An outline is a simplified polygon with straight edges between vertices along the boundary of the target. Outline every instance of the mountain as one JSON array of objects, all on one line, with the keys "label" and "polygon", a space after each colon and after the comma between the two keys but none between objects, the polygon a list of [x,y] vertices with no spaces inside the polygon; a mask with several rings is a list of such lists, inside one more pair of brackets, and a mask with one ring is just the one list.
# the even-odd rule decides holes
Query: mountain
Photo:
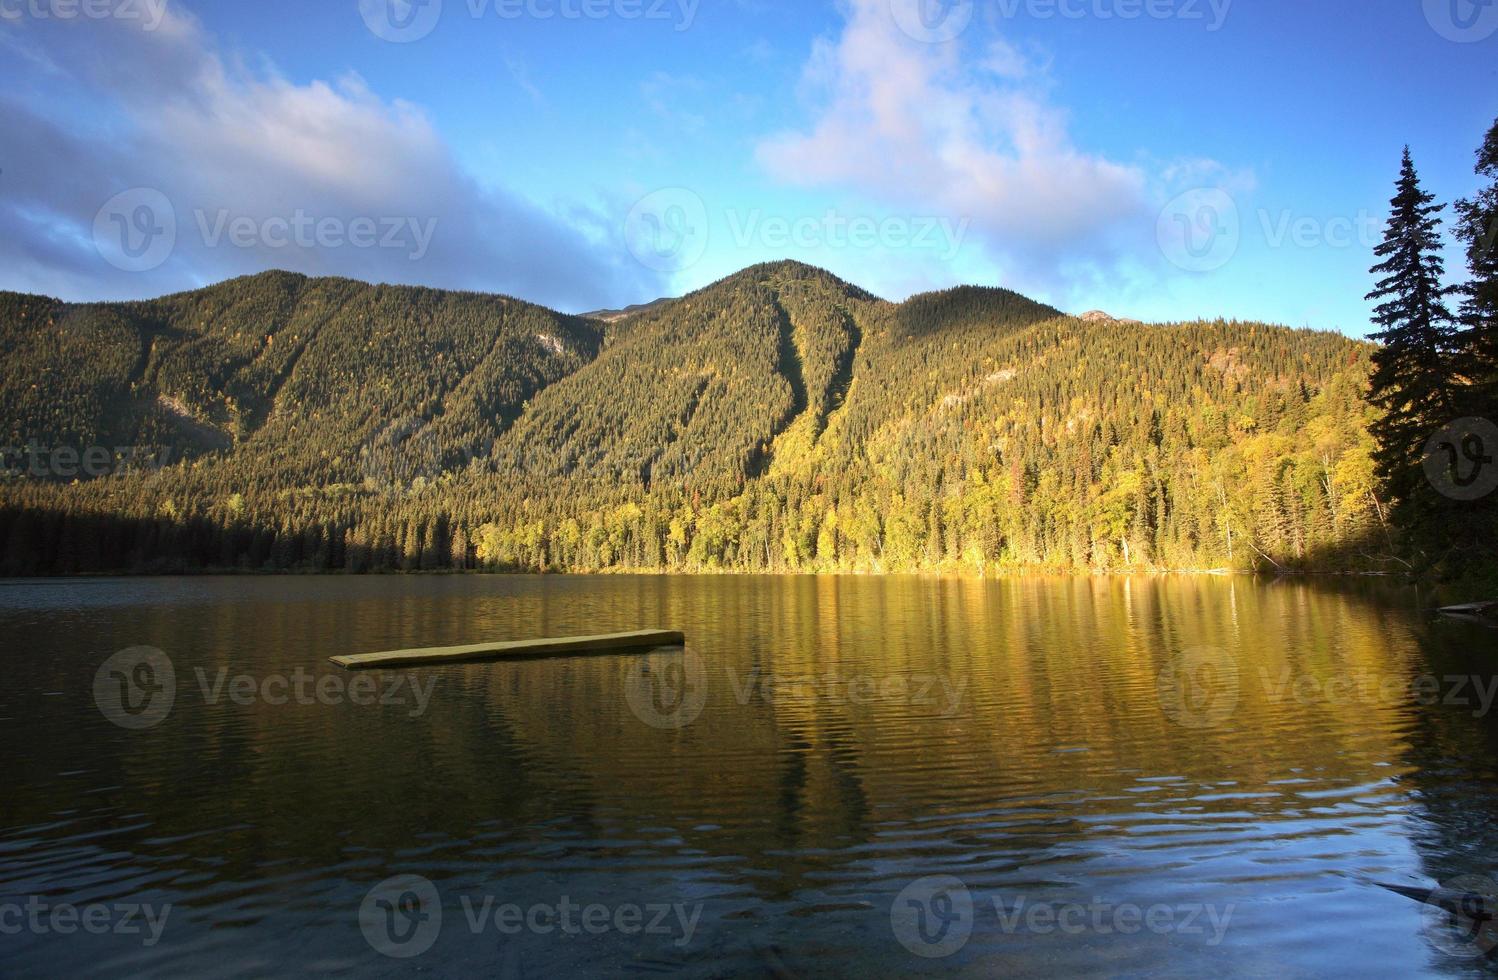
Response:
[{"label": "mountain", "polygon": [[1094,310],[1081,314],[1078,318],[1085,322],[1096,323],[1113,323],[1138,324],[1142,322],[1136,319],[1116,317],[1102,310]]},{"label": "mountain", "polygon": [[74,306],[43,298],[0,293],[0,333],[9,361],[24,370],[0,383],[6,446],[164,446],[179,460],[224,450],[235,459],[254,458],[257,475],[276,473],[319,479],[352,479],[355,473],[340,456],[377,440],[382,430],[414,418],[435,426],[446,439],[480,440],[496,436],[530,396],[596,357],[602,338],[599,325],[502,297],[360,283],[271,272],[149,302]]},{"label": "mountain", "polygon": [[339,569],[995,570],[1010,567],[1094,568],[1347,567],[1377,529],[1364,390],[1371,346],[1336,335],[1230,322],[1153,325],[1073,318],[1007,290],[963,287],[890,304],[822,270],[790,262],[757,266],[682,298],[660,301],[618,318],[566,316],[511,298],[267,273],[145,303],[71,305],[40,297],[0,293],[0,325],[9,367],[0,384],[12,476],[0,482],[0,573],[27,574],[114,570]]},{"label": "mountain", "polygon": [[600,310],[582,314],[586,318],[612,323],[640,313],[655,309],[673,301],[672,298],[667,297],[643,304],[631,305],[619,310]]}]

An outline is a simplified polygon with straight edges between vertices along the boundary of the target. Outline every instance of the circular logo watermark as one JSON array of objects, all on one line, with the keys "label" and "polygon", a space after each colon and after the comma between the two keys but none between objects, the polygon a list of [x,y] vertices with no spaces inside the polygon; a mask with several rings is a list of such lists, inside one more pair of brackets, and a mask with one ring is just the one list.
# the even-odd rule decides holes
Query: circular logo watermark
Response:
[{"label": "circular logo watermark", "polygon": [[709,241],[709,220],[706,206],[699,194],[684,188],[668,188],[653,192],[636,203],[626,218],[624,233],[627,247],[639,262],[649,268],[661,272],[677,272],[693,266],[705,255]]},{"label": "circular logo watermark", "polygon": [[963,882],[954,876],[931,876],[919,879],[906,886],[895,899],[890,911],[891,928],[897,940],[911,953],[924,958],[937,959],[950,956],[962,949],[970,939],[974,924],[974,904],[971,894]]},{"label": "circular logo watermark", "polygon": [[681,651],[659,651],[635,658],[628,670],[625,682],[626,700],[633,713],[646,724],[659,729],[681,729],[695,721],[705,708],[708,691],[706,668],[701,656],[689,647]]},{"label": "circular logo watermark", "polygon": [[173,663],[163,651],[154,647],[140,646],[123,650],[108,658],[97,670],[93,684],[93,695],[96,704],[105,718],[122,728],[133,730],[149,729],[161,723],[169,714],[175,701],[176,679]]},{"label": "circular logo watermark", "polygon": [[391,958],[408,959],[421,955],[431,949],[439,937],[442,926],[442,910],[440,896],[435,885],[424,877],[410,874],[392,877],[377,884],[367,893],[359,909],[359,924],[365,939],[376,952]]},{"label": "circular logo watermark", "polygon": [[169,199],[160,191],[150,188],[135,188],[116,195],[103,205],[96,214],[93,229],[95,248],[103,259],[120,270],[135,273],[150,271],[165,263],[174,250],[178,231],[175,210]]},{"label": "circular logo watermark", "polygon": [[426,420],[411,416],[399,419],[384,428],[360,448],[360,464],[366,487],[382,494],[397,496],[419,480],[434,480],[442,474],[442,452],[437,438]]},{"label": "circular logo watermark", "polygon": [[1498,950],[1498,883],[1488,876],[1464,875],[1442,883],[1424,902],[1422,932],[1433,946],[1450,955],[1466,958],[1486,957]]},{"label": "circular logo watermark", "polygon": [[383,40],[396,43],[408,43],[420,40],[432,33],[441,17],[443,0],[359,0],[360,13],[368,29],[377,37]]},{"label": "circular logo watermark", "polygon": [[965,32],[972,21],[976,5],[974,0],[888,0],[890,11],[896,23],[905,34],[915,40],[925,43],[944,43],[955,39]]},{"label": "circular logo watermark", "polygon": [[1171,263],[1188,272],[1210,272],[1225,266],[1237,253],[1241,240],[1241,216],[1236,202],[1232,196],[1220,188],[1198,188],[1178,195],[1165,205],[1157,220],[1157,239],[1162,252]]},{"label": "circular logo watermark", "polygon": [[1498,32],[1498,0],[1423,0],[1424,13],[1429,24],[1439,35],[1448,40],[1460,43],[1474,43],[1486,40]]},{"label": "circular logo watermark", "polygon": [[1454,500],[1470,502],[1484,498],[1498,489],[1498,426],[1486,418],[1462,418],[1444,427],[1430,438],[1425,446],[1422,464],[1428,480],[1439,493]]},{"label": "circular logo watermark", "polygon": [[1157,676],[1157,693],[1160,705],[1169,718],[1185,728],[1204,729],[1215,727],[1228,720],[1237,710],[1241,692],[1241,675],[1237,662],[1226,650],[1214,647],[1198,647],[1185,650],[1173,657]]}]

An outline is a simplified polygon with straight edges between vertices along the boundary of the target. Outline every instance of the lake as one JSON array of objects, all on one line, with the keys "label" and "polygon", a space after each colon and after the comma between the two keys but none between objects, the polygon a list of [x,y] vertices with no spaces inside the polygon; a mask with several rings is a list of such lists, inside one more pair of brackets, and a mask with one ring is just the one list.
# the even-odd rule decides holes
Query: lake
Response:
[{"label": "lake", "polygon": [[[0,972],[9,977],[165,972],[223,976],[321,973],[473,975],[858,975],[1477,976],[1498,937],[1373,883],[1491,888],[1498,848],[1495,632],[1430,618],[1412,590],[1245,578],[447,577],[17,581],[0,585],[6,683],[0,686],[6,784],[0,803]],[[659,626],[686,630],[689,647],[630,655],[348,674],[326,662],[336,654]]]}]

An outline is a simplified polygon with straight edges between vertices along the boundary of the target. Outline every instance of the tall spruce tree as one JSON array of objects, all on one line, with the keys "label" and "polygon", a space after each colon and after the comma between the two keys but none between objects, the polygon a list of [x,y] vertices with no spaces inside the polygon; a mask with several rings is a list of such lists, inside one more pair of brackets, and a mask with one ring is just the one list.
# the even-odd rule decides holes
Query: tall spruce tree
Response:
[{"label": "tall spruce tree", "polygon": [[1461,311],[1463,372],[1473,382],[1467,408],[1468,414],[1498,420],[1498,349],[1498,121],[1494,122],[1478,152],[1477,173],[1491,182],[1470,199],[1457,202],[1458,219],[1455,229],[1458,238],[1465,243],[1471,279],[1461,290],[1465,298]]},{"label": "tall spruce tree", "polygon": [[[1470,280],[1463,288],[1461,354],[1463,374],[1472,382],[1463,392],[1464,415],[1498,424],[1498,121],[1494,122],[1478,152],[1476,172],[1489,181],[1474,197],[1457,203],[1456,235],[1466,246]],[[1473,502],[1468,524],[1473,565],[1482,570],[1498,584],[1498,569],[1493,568],[1494,555],[1498,555],[1498,492],[1491,492]],[[1488,458],[1498,455],[1498,446],[1492,445],[1492,427],[1470,422],[1482,445],[1469,445],[1467,455]]]},{"label": "tall spruce tree", "polygon": [[1380,475],[1394,503],[1396,522],[1404,528],[1415,551],[1434,559],[1440,547],[1439,514],[1444,508],[1442,499],[1426,479],[1422,463],[1426,443],[1433,434],[1458,417],[1452,368],[1456,329],[1445,299],[1451,290],[1441,285],[1445,267],[1440,254],[1439,213],[1445,208],[1422,188],[1407,146],[1383,242],[1374,250],[1381,261],[1370,270],[1380,279],[1367,299],[1380,301],[1373,318],[1382,329],[1372,335],[1383,345],[1373,356],[1371,401],[1385,412],[1371,428],[1380,446],[1376,457]]}]

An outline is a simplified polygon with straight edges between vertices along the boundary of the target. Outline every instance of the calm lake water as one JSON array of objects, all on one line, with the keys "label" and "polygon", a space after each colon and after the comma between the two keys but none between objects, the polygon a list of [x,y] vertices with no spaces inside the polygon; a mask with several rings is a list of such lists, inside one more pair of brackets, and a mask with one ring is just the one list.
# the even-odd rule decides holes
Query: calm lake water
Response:
[{"label": "calm lake water", "polygon": [[[1498,632],[1427,618],[1415,594],[1235,579],[598,578],[393,578],[96,580],[0,584],[5,681],[0,690],[6,785],[0,795],[0,975],[97,974],[764,975],[1183,976],[1483,976],[1494,937],[1369,882],[1415,885],[1498,874],[1498,724],[1493,720]],[[646,627],[685,629],[689,648],[597,659],[537,661],[350,675],[325,662],[332,654]]]}]

